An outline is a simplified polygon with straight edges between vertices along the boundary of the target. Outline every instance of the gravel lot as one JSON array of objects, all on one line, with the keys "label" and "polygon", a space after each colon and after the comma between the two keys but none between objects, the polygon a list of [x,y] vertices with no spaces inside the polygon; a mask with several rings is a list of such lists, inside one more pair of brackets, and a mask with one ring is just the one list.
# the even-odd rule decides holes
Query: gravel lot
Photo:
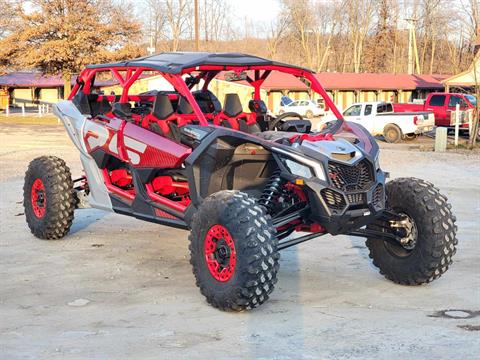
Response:
[{"label": "gravel lot", "polygon": [[[415,144],[393,145],[382,143],[381,164],[393,177],[414,176],[434,182],[449,198],[458,219],[458,251],[452,267],[442,278],[427,286],[409,287],[396,285],[384,279],[370,263],[364,243],[361,239],[344,236],[319,238],[283,252],[278,284],[269,302],[254,311],[239,313],[225,313],[208,306],[196,287],[188,260],[187,233],[126,217],[90,209],[77,211],[71,234],[61,241],[40,241],[30,234],[23,215],[22,198],[23,174],[30,160],[39,155],[53,154],[64,158],[77,176],[80,171],[77,153],[61,126],[0,124],[0,359],[52,359],[195,358],[364,359],[397,357],[404,359],[472,359],[480,354],[480,155],[465,152],[442,154],[418,151]],[[422,139],[417,144],[430,142]]]}]

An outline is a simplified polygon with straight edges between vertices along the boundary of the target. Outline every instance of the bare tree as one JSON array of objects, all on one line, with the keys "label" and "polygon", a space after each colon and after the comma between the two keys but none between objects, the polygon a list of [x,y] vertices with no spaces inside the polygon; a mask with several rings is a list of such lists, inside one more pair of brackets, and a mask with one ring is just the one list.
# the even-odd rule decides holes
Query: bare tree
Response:
[{"label": "bare tree", "polygon": [[178,51],[181,39],[189,35],[192,36],[191,26],[192,10],[191,5],[191,1],[187,0],[165,0],[166,31],[165,34],[169,42],[169,51]]},{"label": "bare tree", "polygon": [[349,40],[351,48],[351,54],[353,61],[353,71],[357,73],[361,70],[364,52],[365,42],[371,26],[373,17],[375,10],[376,0],[344,0],[342,8],[344,9],[344,13],[347,18],[348,27],[347,31],[349,35]]},{"label": "bare tree", "polygon": [[275,59],[277,57],[277,53],[279,45],[284,38],[287,29],[288,29],[291,20],[289,15],[287,11],[282,11],[276,19],[270,23],[268,33],[267,42],[268,56]]},{"label": "bare tree", "polygon": [[6,36],[15,29],[17,23],[19,19],[18,14],[20,13],[20,9],[23,1],[5,0],[0,0],[0,6],[1,10],[0,15],[0,39]]}]

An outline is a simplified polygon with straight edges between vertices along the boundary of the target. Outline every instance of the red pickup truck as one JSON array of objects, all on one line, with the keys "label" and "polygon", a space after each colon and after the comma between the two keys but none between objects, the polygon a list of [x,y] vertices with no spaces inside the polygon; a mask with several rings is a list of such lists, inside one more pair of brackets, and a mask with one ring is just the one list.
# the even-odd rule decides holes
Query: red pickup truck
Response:
[{"label": "red pickup truck", "polygon": [[[450,113],[456,109],[456,105],[460,104],[460,110],[464,111],[476,107],[476,102],[477,100],[475,96],[467,94],[455,93],[430,93],[423,104],[394,104],[394,112],[418,112],[425,111],[434,113],[436,126],[451,126],[450,121]],[[460,127],[468,127],[468,124],[464,124]]]}]

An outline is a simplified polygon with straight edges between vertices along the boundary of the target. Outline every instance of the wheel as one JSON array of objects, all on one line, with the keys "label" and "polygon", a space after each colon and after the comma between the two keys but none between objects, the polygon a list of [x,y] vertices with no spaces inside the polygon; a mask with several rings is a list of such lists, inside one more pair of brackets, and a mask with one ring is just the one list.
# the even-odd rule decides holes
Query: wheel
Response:
[{"label": "wheel", "polygon": [[193,217],[191,223],[190,246],[191,262],[197,285],[208,302],[213,306],[222,310],[232,310],[239,311],[256,307],[265,302],[274,288],[277,278],[279,254],[277,247],[278,242],[270,219],[256,201],[244,193],[237,191],[220,191],[206,198]]},{"label": "wheel", "polygon": [[[457,244],[455,218],[451,211],[451,207],[446,198],[431,183],[415,178],[400,178],[386,184],[387,208],[405,218],[404,228],[406,232],[401,245],[396,245],[372,238],[367,239],[366,244],[374,264],[386,278],[403,285],[418,285],[430,282],[438,278],[447,271],[452,261],[452,257],[455,253]],[[366,228],[379,231],[382,227],[390,226],[384,222],[377,221]]]},{"label": "wheel", "polygon": [[312,111],[311,110],[307,110],[305,114],[306,118],[311,119],[312,119],[314,115]]},{"label": "wheel", "polygon": [[409,133],[411,134],[405,134],[403,138],[403,140],[408,141],[413,141],[418,138],[418,135],[413,133]]},{"label": "wheel", "polygon": [[392,124],[389,124],[385,126],[383,134],[385,141],[389,143],[398,143],[402,138],[402,133],[400,128],[396,125]]},{"label": "wheel", "polygon": [[59,239],[65,236],[68,232],[73,221],[75,205],[75,199],[73,185],[70,170],[62,159],[52,156],[43,156],[33,160],[29,165],[25,175],[24,189],[24,205],[26,220],[31,232],[37,237],[43,239]]}]

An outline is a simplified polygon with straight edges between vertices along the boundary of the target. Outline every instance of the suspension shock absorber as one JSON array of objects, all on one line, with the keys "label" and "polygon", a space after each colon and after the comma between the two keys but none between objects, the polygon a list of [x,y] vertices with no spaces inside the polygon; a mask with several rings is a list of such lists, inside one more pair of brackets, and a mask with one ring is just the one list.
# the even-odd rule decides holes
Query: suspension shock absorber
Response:
[{"label": "suspension shock absorber", "polygon": [[274,202],[275,197],[280,193],[282,188],[283,182],[280,176],[280,171],[275,171],[268,181],[258,202],[260,205],[264,206],[268,214],[273,210]]}]

